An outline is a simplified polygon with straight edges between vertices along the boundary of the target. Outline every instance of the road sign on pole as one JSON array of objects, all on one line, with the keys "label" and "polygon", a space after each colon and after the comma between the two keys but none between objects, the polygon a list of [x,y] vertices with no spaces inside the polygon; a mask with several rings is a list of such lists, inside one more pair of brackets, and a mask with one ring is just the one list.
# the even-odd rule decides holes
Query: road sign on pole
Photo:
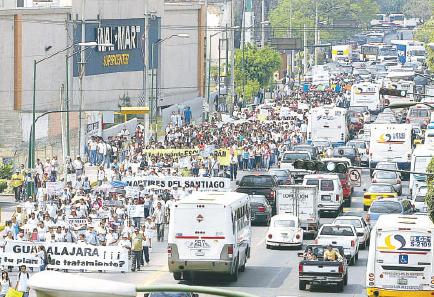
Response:
[{"label": "road sign on pole", "polygon": [[349,172],[349,179],[350,185],[358,187],[362,186],[361,185],[361,169],[350,169]]}]

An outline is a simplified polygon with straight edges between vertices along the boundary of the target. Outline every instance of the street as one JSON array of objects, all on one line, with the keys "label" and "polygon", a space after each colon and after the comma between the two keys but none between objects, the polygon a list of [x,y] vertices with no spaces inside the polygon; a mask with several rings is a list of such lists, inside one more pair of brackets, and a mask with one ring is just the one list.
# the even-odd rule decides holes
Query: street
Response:
[{"label": "street", "polygon": [[[265,242],[267,227],[263,226],[253,226],[252,247],[251,256],[244,272],[240,273],[238,281],[234,283],[229,283],[224,281],[216,275],[206,275],[197,277],[193,284],[230,289],[265,297],[278,296],[317,296],[320,292],[323,297],[336,295],[336,287],[315,287],[302,292],[298,290],[298,269],[299,257],[297,256],[298,250],[288,249],[266,249]],[[158,242],[153,244],[153,248],[150,254],[151,260],[149,266],[145,266],[140,272],[121,273],[84,273],[85,276],[132,283],[138,285],[185,284],[174,280],[167,267],[167,261],[166,242]],[[348,284],[339,295],[343,297],[358,296],[365,296],[365,275],[368,251],[360,250],[359,259],[355,266],[350,266]],[[352,211],[363,212],[363,207],[362,203],[363,189],[370,185],[369,170],[362,170],[362,187],[356,187],[353,195],[351,208],[345,208],[344,211]],[[321,218],[321,223],[330,223],[334,218]],[[313,242],[313,240],[305,240],[305,244]],[[241,172],[238,178],[246,173]]]}]

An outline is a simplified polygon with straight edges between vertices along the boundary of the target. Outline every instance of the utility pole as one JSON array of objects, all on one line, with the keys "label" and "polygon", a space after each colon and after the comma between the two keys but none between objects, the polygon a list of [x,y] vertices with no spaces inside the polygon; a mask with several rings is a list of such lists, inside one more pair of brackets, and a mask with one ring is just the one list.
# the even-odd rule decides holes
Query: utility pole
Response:
[{"label": "utility pole", "polygon": [[261,48],[264,48],[265,46],[265,0],[262,0],[261,7],[261,31]]},{"label": "utility pole", "polygon": [[[148,28],[149,24],[148,1],[149,0],[145,0],[145,19],[144,23],[143,42],[142,47],[143,45],[143,57],[144,61],[143,76],[143,90],[144,102],[144,106],[150,107],[149,97],[147,87],[148,66],[149,56],[148,47],[149,49]],[[144,123],[145,131],[144,140],[146,145],[149,144],[150,127],[149,126],[149,114],[144,114]]]},{"label": "utility pole", "polygon": [[307,71],[307,59],[309,52],[308,53],[307,41],[307,37],[306,24],[304,24],[303,35],[303,48],[304,52],[303,59],[303,74],[306,75]]},{"label": "utility pole", "polygon": [[[84,47],[80,45],[80,60],[79,83],[79,94],[80,92],[79,99],[79,139],[78,144],[80,149],[78,150],[80,157],[82,157],[83,149],[85,141],[85,131],[83,125],[83,114],[82,110],[83,106],[83,78],[85,70],[85,56]],[[81,5],[81,43],[84,44],[85,42],[85,19],[84,15],[85,11],[85,4],[86,0],[82,0]]]},{"label": "utility pole", "polygon": [[244,97],[245,89],[245,7],[246,3],[245,0],[243,0],[242,3],[243,6],[242,11],[242,16],[241,20],[242,24],[241,29],[241,39],[242,59],[242,71],[243,75],[242,80],[242,93]]},{"label": "utility pole", "polygon": [[234,24],[234,1],[236,0],[231,0],[230,3],[230,28],[231,26],[230,34],[231,38],[230,45],[230,53],[231,51],[230,58],[231,71],[230,78],[230,89],[232,105],[232,109],[230,109],[233,113],[234,106],[233,106],[235,95],[235,80],[234,75],[235,77],[235,70],[234,72],[235,66],[235,61],[234,56],[235,52],[234,37],[235,33]]},{"label": "utility pole", "polygon": [[[290,55],[288,56],[287,54],[287,65],[289,77],[290,80],[292,77],[293,71],[293,67],[292,62],[293,64],[293,60],[292,53],[293,55],[293,50],[290,50]],[[292,0],[289,0],[289,33],[288,31],[289,38],[292,38]]]},{"label": "utility pole", "polygon": [[319,42],[318,25],[318,2],[315,2],[315,20],[314,41],[315,39],[314,46],[314,65],[317,65],[318,61],[318,47],[317,47]]}]

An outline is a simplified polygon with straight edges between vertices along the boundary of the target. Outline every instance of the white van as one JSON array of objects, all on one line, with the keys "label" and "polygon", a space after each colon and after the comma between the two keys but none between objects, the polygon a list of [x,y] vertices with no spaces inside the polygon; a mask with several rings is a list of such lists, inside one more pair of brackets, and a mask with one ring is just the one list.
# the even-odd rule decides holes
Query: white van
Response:
[{"label": "white van", "polygon": [[431,296],[434,292],[433,286],[434,280],[432,242],[434,225],[428,216],[424,215],[411,215],[389,214],[380,216],[380,217],[371,233],[371,237],[366,276],[366,283],[367,293],[368,297],[387,296]]},{"label": "white van", "polygon": [[180,201],[173,206],[169,224],[168,245],[168,261],[169,271],[173,273],[175,280],[191,280],[195,272],[214,272],[228,275],[231,281],[237,281],[239,271],[244,271],[247,260],[250,256],[251,240],[250,207],[249,196],[243,193],[231,192],[196,192]]},{"label": "white van", "polygon": [[[411,166],[410,170],[414,172],[425,173],[429,164],[431,160],[434,156],[434,145],[429,145],[425,144],[423,145],[418,145],[413,151],[411,158]],[[418,174],[410,174],[410,181],[409,185],[410,193],[414,193],[417,188],[421,185],[426,183],[426,175]]]},{"label": "white van", "polygon": [[338,175],[334,174],[315,174],[311,175],[304,175],[303,185],[314,185],[318,187],[318,209],[319,213],[324,212],[334,212],[338,214],[342,211],[343,205],[343,191],[340,180]]}]

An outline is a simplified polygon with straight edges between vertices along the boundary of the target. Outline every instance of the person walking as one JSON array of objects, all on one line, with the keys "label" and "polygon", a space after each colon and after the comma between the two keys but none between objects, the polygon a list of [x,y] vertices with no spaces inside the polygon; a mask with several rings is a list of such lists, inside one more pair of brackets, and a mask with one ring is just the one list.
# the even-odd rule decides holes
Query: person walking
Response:
[{"label": "person walking", "polygon": [[164,239],[164,228],[165,216],[165,212],[162,206],[161,202],[157,202],[156,208],[154,211],[153,215],[155,218],[155,222],[157,233],[157,241],[163,241]]},{"label": "person walking", "polygon": [[20,272],[18,274],[17,283],[16,281],[15,289],[19,292],[23,293],[23,297],[28,297],[29,295],[29,288],[28,284],[29,278],[29,272],[28,274],[26,265],[21,265],[19,269]]},{"label": "person walking", "polygon": [[24,177],[20,172],[19,170],[16,170],[14,174],[12,175],[11,180],[11,186],[12,186],[14,191],[15,201],[18,202],[20,201],[20,196],[21,194],[24,181]]},{"label": "person walking", "polygon": [[42,245],[38,247],[37,258],[38,256],[41,260],[40,267],[40,271],[44,271],[46,268],[48,264],[48,256],[44,246],[42,246]]},{"label": "person walking", "polygon": [[133,235],[132,233],[131,241],[132,261],[132,271],[140,270],[140,266],[142,261],[143,245],[143,239],[144,237],[140,232],[139,228],[135,227]]},{"label": "person walking", "polygon": [[0,286],[0,297],[5,297],[10,287],[12,287],[11,282],[9,278],[8,272],[4,271],[3,271],[1,275]]}]

